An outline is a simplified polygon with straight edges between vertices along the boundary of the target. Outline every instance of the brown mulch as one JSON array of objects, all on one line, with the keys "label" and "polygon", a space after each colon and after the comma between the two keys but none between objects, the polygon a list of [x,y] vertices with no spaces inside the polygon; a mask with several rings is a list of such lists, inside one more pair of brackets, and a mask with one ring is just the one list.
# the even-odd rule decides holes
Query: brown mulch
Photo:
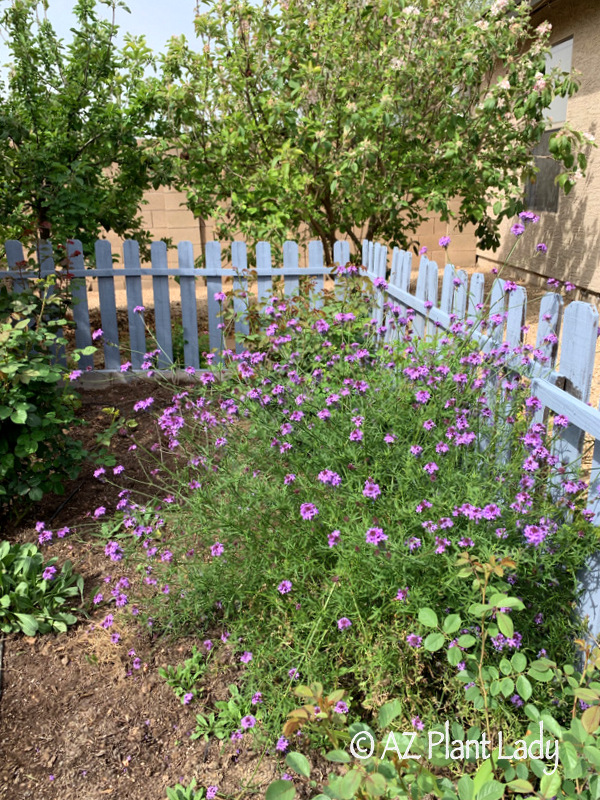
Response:
[{"label": "brown mulch", "polygon": [[[122,800],[164,800],[167,787],[197,779],[198,786],[219,785],[220,792],[241,798],[263,797],[267,784],[279,775],[274,758],[246,749],[237,752],[233,744],[189,740],[195,725],[195,714],[203,711],[204,700],[185,707],[158,673],[158,668],[181,663],[190,653],[195,640],[172,642],[155,638],[129,615],[115,616],[115,629],[123,635],[119,644],[111,644],[110,633],[99,626],[108,609],[93,609],[66,634],[29,638],[14,634],[5,637],[0,703],[0,798],[4,800],[74,798],[89,800],[112,797]],[[77,532],[43,547],[47,557],[57,556],[60,564],[68,558],[84,577],[86,606],[105,576],[126,574],[127,564],[109,562],[100,546],[84,532],[89,513],[102,504],[112,513],[119,489],[93,479],[94,467],[88,464],[78,479],[65,485],[65,496],[45,498],[19,526],[2,532],[11,541],[37,541],[35,522],[42,519],[54,530],[66,524]],[[135,401],[152,394],[155,398],[154,410],[169,403],[172,391],[138,381],[83,395],[82,417],[91,424],[79,435],[89,449],[95,445],[95,433],[106,426],[105,406],[119,407],[127,419]],[[119,462],[126,467],[124,486],[135,488],[135,480],[145,477],[134,454],[129,452],[130,434],[124,430],[114,438]],[[133,434],[137,443],[156,441],[156,425],[151,416],[137,415],[140,424]],[[225,667],[208,693],[208,700],[225,699],[232,672]],[[143,662],[141,670],[132,670],[131,648]]]}]

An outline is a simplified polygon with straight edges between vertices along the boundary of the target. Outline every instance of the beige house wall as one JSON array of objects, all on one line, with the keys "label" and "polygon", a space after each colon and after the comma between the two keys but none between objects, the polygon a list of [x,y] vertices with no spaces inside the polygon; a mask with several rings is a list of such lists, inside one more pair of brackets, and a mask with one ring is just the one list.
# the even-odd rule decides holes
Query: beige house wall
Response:
[{"label": "beige house wall", "polygon": [[[523,275],[523,270],[537,275],[541,285],[549,277],[571,282],[580,288],[580,297],[586,297],[588,293],[600,294],[600,150],[593,148],[591,153],[586,177],[579,181],[568,196],[561,194],[557,213],[543,212],[539,224],[528,227],[510,260],[510,274]],[[573,36],[572,67],[581,74],[579,91],[568,100],[567,120],[576,129],[593,134],[600,141],[600,2],[596,0],[553,0],[532,14],[533,24],[537,26],[547,19],[552,25],[551,44],[556,44]],[[495,252],[478,250],[478,265],[483,268],[498,267],[505,263],[515,239],[509,229],[516,220],[504,222],[502,233],[502,246]],[[544,242],[549,249],[545,256],[534,253],[537,242]]]}]

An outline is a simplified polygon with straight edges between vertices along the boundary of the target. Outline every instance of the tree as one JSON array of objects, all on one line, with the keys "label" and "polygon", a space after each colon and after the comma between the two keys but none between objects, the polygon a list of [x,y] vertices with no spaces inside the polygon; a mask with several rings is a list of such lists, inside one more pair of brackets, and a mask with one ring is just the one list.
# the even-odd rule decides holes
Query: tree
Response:
[{"label": "tree", "polygon": [[[543,74],[549,30],[532,31],[526,7],[511,0],[496,0],[482,17],[458,0],[368,0],[264,0],[260,6],[243,0],[221,0],[195,19],[200,48],[195,52],[183,38],[173,41],[163,62],[165,106],[171,128],[160,149],[177,148],[180,154],[177,183],[187,194],[189,206],[198,217],[216,217],[219,238],[240,231],[250,237],[278,239],[299,235],[303,222],[323,243],[329,264],[337,231],[360,244],[355,228],[362,227],[367,237],[407,246],[421,221],[435,211],[445,220],[454,215],[460,227],[473,222],[483,247],[497,247],[500,220],[522,209],[522,180],[535,172],[531,151],[545,130],[543,112],[555,94],[572,94],[577,88],[572,75]],[[565,129],[556,154],[567,170],[562,179],[568,191],[571,175],[585,164],[582,135]],[[451,211],[453,198],[459,211]]]},{"label": "tree", "polygon": [[125,6],[118,0],[100,0],[112,10],[112,21],[98,15],[96,0],[76,0],[73,11],[76,19],[72,42],[66,45],[58,38],[46,16],[47,1],[15,0],[0,18],[11,53],[7,86],[0,85],[0,237],[30,241],[51,236],[60,243],[71,237],[81,239],[87,252],[103,229],[138,239],[143,245],[149,238],[138,212],[144,191],[163,181],[161,162],[148,146],[146,137],[161,130],[156,126],[157,98],[153,80],[145,78],[145,71],[154,61],[142,38],[127,37],[121,51],[115,41],[118,28],[114,21],[117,8]]}]

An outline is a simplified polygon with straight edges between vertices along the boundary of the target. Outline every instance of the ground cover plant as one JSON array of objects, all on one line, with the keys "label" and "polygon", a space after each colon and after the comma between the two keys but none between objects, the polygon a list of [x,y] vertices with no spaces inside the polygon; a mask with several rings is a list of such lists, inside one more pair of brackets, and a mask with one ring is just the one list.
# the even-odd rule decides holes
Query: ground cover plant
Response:
[{"label": "ground cover plant", "polygon": [[[343,290],[315,309],[308,298],[273,297],[262,313],[262,329],[256,351],[226,352],[221,363],[199,377],[199,387],[180,389],[157,420],[162,439],[144,455],[157,459],[151,474],[159,499],[140,506],[123,491],[116,516],[101,525],[106,557],[138,565],[139,577],[111,590],[117,609],[130,609],[154,631],[175,636],[191,632],[204,642],[188,662],[164,674],[184,704],[198,711],[195,737],[250,738],[284,752],[291,747],[324,744],[332,728],[344,729],[349,714],[359,715],[363,724],[377,719],[378,709],[394,701],[399,725],[415,727],[449,717],[465,729],[517,731],[525,719],[521,707],[531,697],[544,708],[550,704],[558,724],[566,723],[574,709],[547,671],[574,658],[572,640],[582,628],[574,611],[578,571],[598,543],[583,502],[585,483],[573,474],[558,472],[552,442],[569,422],[558,415],[545,424],[532,421],[539,404],[508,366],[509,348],[503,345],[483,354],[473,343],[470,324],[455,323],[450,333],[420,342],[413,336],[411,313],[395,305],[387,308],[399,341],[384,345],[368,313],[372,301],[355,266],[341,268]],[[233,676],[230,698],[218,707],[203,703],[205,680],[217,672]],[[314,721],[303,711],[293,718],[293,687],[309,687]],[[139,414],[152,413],[153,397],[137,403]],[[526,360],[540,355],[523,346],[518,355]],[[103,624],[110,630],[116,616],[108,612]],[[106,603],[100,590],[94,604]]]},{"label": "ground cover plant", "polygon": [[[70,603],[73,609],[75,601],[68,598],[83,597],[83,577],[74,573],[70,561],[64,562],[60,570],[55,566],[57,558],[47,560],[34,544],[11,544],[3,540],[0,544],[0,633],[21,632],[28,636],[33,636],[37,633],[64,632],[77,621],[77,617],[66,610]],[[68,533],[68,528],[59,532],[61,537]]]}]

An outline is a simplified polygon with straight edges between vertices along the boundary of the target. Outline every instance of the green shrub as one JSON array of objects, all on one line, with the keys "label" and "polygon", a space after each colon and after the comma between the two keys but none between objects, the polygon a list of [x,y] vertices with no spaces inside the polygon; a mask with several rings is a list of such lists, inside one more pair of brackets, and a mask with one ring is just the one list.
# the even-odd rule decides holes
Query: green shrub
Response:
[{"label": "green shrub", "polygon": [[35,544],[10,544],[3,540],[0,544],[0,632],[5,633],[20,632],[33,637],[36,633],[63,632],[78,619],[71,613],[75,597],[83,595],[83,577],[73,572],[71,562],[65,561],[60,572],[56,566],[56,557],[46,561]]},{"label": "green shrub", "polygon": [[[64,479],[76,477],[86,453],[81,443],[73,437],[73,429],[82,424],[77,414],[78,396],[70,382],[64,383],[68,371],[57,363],[53,353],[67,345],[61,330],[67,323],[63,316],[65,304],[59,293],[49,294],[51,280],[35,281],[26,291],[16,294],[2,286],[0,293],[0,511],[18,507],[28,502],[40,500],[47,492],[64,493]],[[81,352],[89,355],[96,349],[91,347]],[[75,351],[74,360],[78,360],[80,354]]]}]

